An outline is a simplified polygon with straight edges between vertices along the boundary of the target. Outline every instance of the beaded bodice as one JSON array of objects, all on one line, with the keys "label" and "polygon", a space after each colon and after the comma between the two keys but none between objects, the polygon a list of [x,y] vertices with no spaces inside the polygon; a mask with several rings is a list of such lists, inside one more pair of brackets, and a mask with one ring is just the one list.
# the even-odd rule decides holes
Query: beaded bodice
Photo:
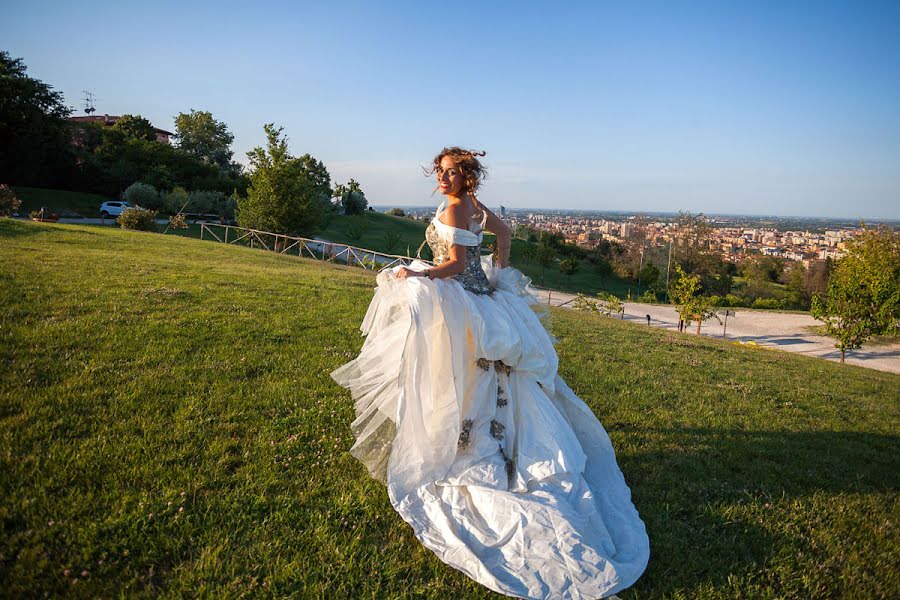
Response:
[{"label": "beaded bodice", "polygon": [[[466,253],[465,268],[463,272],[451,277],[460,282],[465,289],[475,294],[484,295],[490,294],[494,291],[481,265],[481,231],[480,224],[473,222],[468,230],[463,230],[444,224],[436,216],[426,229],[425,236],[426,242],[432,251],[435,265],[440,265],[450,259],[450,249],[453,244],[457,243],[465,246]],[[472,232],[473,225],[478,229]]]}]

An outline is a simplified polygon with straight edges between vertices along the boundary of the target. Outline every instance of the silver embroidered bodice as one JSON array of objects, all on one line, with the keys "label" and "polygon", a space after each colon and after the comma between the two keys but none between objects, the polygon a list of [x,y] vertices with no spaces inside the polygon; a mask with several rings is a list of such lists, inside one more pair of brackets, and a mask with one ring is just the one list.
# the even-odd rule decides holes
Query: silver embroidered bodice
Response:
[{"label": "silver embroidered bodice", "polygon": [[[468,230],[463,230],[441,223],[436,215],[425,231],[425,240],[432,251],[435,265],[442,264],[450,259],[450,249],[453,243],[459,243],[465,246],[466,254],[465,270],[451,278],[460,282],[465,289],[473,293],[481,295],[491,294],[494,290],[483,270],[481,263],[481,234],[480,225],[475,221]],[[476,227],[478,232],[472,231],[472,225]]]}]

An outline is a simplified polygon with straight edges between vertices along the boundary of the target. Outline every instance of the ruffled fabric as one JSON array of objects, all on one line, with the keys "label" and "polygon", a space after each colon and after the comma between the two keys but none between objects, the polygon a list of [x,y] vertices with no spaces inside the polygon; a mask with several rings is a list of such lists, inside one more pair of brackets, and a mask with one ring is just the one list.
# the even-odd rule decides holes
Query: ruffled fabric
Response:
[{"label": "ruffled fabric", "polygon": [[[496,269],[487,260],[483,267],[496,291],[490,295],[469,294],[456,280],[394,279],[392,270],[379,273],[377,290],[361,327],[366,339],[359,357],[335,371],[331,376],[353,394],[357,417],[351,426],[357,440],[351,451],[378,480],[385,481],[393,507],[413,529],[418,539],[441,559],[496,592],[524,598],[600,598],[629,587],[645,569],[649,555],[648,537],[616,460],[610,440],[594,414],[557,375],[557,354],[535,311],[538,302],[528,291],[529,280],[515,269]],[[411,269],[426,269],[425,263],[413,263]]]}]

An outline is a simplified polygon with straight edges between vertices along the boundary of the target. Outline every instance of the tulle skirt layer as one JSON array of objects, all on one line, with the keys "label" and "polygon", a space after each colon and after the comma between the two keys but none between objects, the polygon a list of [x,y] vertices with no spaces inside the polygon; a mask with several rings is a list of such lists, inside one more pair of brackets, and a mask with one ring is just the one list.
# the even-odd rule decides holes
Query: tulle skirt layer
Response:
[{"label": "tulle skirt layer", "polygon": [[351,426],[357,441],[351,450],[373,476],[385,482],[394,508],[412,527],[418,539],[445,562],[499,593],[528,598],[599,598],[630,586],[644,570],[650,553],[647,536],[615,458],[609,438],[597,418],[557,375],[557,357],[551,340],[534,309],[536,302],[527,290],[528,280],[516,269],[494,269],[487,263],[484,268],[496,290],[492,295],[473,295],[455,280],[395,279],[390,271],[379,273],[377,289],[361,328],[367,337],[359,357],[332,373],[335,380],[353,393],[357,417]]}]

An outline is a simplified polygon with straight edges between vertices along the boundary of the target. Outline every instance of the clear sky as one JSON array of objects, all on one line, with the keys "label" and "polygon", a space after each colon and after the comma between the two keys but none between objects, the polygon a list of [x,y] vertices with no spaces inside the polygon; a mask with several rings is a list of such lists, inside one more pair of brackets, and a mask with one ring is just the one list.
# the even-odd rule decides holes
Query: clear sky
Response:
[{"label": "clear sky", "polygon": [[283,125],[294,154],[310,153],[325,162],[334,180],[358,179],[372,204],[396,206],[437,203],[420,169],[442,146],[456,144],[486,151],[490,175],[480,198],[490,206],[531,207],[860,217],[900,219],[900,2],[711,2],[670,0],[661,2],[280,2],[254,1],[61,2],[1,0],[0,48],[24,59],[30,74],[56,87],[80,113],[82,89],[96,93],[98,114],[143,114],[158,127],[172,129],[175,115],[192,109],[209,110],[235,133],[234,155],[244,163],[246,151],[264,142],[263,123]]}]

